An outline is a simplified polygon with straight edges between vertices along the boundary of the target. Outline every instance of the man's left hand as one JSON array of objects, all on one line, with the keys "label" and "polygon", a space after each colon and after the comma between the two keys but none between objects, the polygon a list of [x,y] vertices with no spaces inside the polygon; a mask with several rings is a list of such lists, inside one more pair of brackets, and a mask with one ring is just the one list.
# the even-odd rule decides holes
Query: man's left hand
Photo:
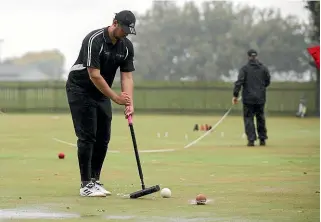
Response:
[{"label": "man's left hand", "polygon": [[125,113],[125,118],[127,119],[129,115],[133,115],[134,113],[134,108],[131,104],[130,106],[125,106],[124,115]]},{"label": "man's left hand", "polygon": [[237,97],[233,97],[232,100],[232,104],[234,105],[238,103],[238,98]]}]

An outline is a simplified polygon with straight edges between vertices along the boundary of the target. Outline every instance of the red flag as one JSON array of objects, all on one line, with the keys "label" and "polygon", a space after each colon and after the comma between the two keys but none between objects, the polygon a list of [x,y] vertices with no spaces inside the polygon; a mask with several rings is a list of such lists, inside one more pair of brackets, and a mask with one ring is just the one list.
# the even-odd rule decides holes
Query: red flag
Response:
[{"label": "red flag", "polygon": [[307,49],[309,53],[313,58],[315,62],[316,67],[319,69],[320,69],[320,46],[313,46],[315,47],[311,47],[307,48]]}]

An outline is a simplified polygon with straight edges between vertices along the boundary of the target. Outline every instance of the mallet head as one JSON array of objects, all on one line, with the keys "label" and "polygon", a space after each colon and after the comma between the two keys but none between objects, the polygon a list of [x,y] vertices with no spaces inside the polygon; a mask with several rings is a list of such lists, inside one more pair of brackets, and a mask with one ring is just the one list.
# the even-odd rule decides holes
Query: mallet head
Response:
[{"label": "mallet head", "polygon": [[134,192],[130,194],[130,198],[133,199],[134,199],[147,195],[157,192],[160,190],[160,186],[158,185],[156,185],[145,189]]}]

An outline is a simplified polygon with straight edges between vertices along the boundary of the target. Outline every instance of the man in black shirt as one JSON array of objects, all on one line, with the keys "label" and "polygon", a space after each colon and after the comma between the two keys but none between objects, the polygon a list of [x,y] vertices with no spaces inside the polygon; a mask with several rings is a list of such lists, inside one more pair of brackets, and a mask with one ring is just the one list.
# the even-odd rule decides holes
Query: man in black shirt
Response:
[{"label": "man in black shirt", "polygon": [[[125,105],[125,114],[126,118],[134,113],[133,102],[133,83],[132,72],[135,70],[133,62],[134,58],[134,51],[132,42],[126,38],[128,34],[136,34],[135,27],[136,18],[131,11],[124,10],[116,14],[111,26],[91,31],[83,40],[78,57],[70,71],[66,85],[67,96],[76,136],[77,136],[78,158],[81,179],[80,196],[104,196],[112,194],[105,189],[100,181],[100,174],[107,151],[111,133],[111,125],[112,115],[111,100],[120,105]],[[116,72],[120,67],[122,93],[118,95],[111,89]]]},{"label": "man in black shirt", "polygon": [[248,63],[241,68],[239,72],[238,78],[234,86],[232,103],[236,104],[238,101],[239,92],[243,86],[242,92],[243,110],[243,114],[245,129],[248,141],[248,146],[254,146],[254,142],[257,138],[255,130],[254,120],[254,116],[256,117],[257,131],[261,146],[266,145],[265,141],[268,137],[267,136],[266,122],[265,119],[264,108],[266,101],[266,89],[270,84],[270,74],[267,68],[263,64],[258,61],[257,56],[257,52],[252,49],[247,52],[249,58]]}]

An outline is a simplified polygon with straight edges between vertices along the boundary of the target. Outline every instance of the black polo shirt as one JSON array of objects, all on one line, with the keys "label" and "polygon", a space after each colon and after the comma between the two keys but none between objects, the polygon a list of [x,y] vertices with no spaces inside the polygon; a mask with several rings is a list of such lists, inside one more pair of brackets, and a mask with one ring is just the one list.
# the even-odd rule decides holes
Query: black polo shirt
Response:
[{"label": "black polo shirt", "polygon": [[132,42],[128,38],[123,38],[117,41],[115,45],[112,42],[108,34],[107,28],[98,29],[91,32],[84,38],[78,57],[71,69],[68,78],[67,84],[74,86],[80,90],[97,96],[101,96],[103,95],[95,86],[90,79],[87,67],[99,69],[101,74],[111,88],[117,71],[119,67],[121,72],[131,72],[135,70],[133,62],[134,56],[134,51]]}]

